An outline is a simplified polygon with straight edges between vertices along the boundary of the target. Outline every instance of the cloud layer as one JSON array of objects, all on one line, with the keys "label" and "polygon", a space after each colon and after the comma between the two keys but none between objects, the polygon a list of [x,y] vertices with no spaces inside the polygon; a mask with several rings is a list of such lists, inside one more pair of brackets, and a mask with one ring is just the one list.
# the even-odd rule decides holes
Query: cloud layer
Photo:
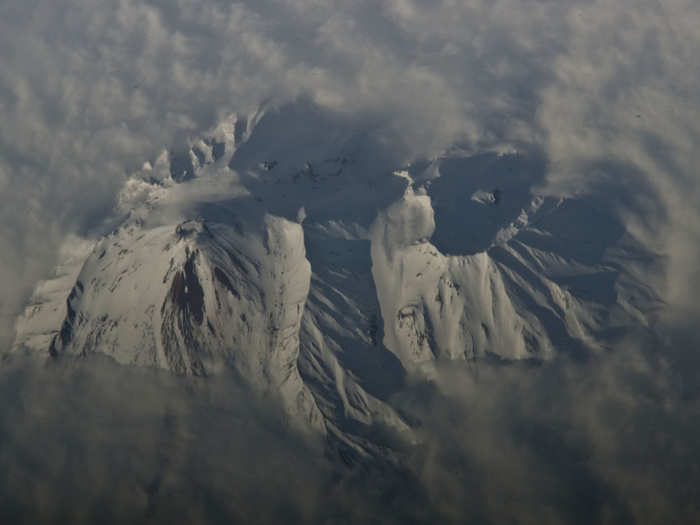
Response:
[{"label": "cloud layer", "polygon": [[245,522],[268,523],[462,523],[469,520],[481,523],[691,523],[698,514],[700,415],[697,357],[687,350],[698,344],[697,335],[683,339],[679,337],[664,343],[641,334],[622,341],[611,356],[599,356],[584,364],[561,359],[540,367],[453,363],[438,370],[437,383],[416,378],[394,395],[392,402],[415,427],[420,442],[397,447],[393,457],[401,462],[361,461],[347,466],[336,451],[311,437],[298,436],[287,426],[274,398],[261,399],[225,375],[205,381],[179,378],[153,370],[122,367],[100,356],[36,365],[17,355],[0,367],[0,392],[2,399],[0,465],[4,474],[0,482],[0,518],[12,523],[170,523],[181,520],[193,523]]}]

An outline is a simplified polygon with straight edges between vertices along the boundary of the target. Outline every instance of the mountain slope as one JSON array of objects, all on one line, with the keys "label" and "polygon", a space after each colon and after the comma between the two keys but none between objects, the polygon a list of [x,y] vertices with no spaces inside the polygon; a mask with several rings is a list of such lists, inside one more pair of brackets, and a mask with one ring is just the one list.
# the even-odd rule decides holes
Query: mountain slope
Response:
[{"label": "mountain slope", "polygon": [[535,153],[466,155],[458,153],[401,167],[368,136],[355,134],[342,118],[302,104],[241,119],[233,117],[182,154],[165,153],[129,180],[122,194],[121,207],[128,214],[117,229],[95,243],[90,253],[65,264],[56,279],[39,284],[31,306],[19,321],[15,349],[30,347],[49,355],[103,353],[124,364],[159,367],[181,374],[208,376],[225,368],[234,370],[244,383],[257,390],[278,395],[287,413],[302,427],[327,433],[359,454],[387,452],[395,439],[414,440],[410,425],[393,408],[392,397],[412,374],[437,378],[434,363],[455,360],[550,360],[562,351],[578,357],[608,348],[611,340],[629,328],[651,324],[659,301],[656,293],[639,276],[658,261],[624,227],[617,214],[615,196],[605,189],[576,196],[537,194],[547,166]]}]

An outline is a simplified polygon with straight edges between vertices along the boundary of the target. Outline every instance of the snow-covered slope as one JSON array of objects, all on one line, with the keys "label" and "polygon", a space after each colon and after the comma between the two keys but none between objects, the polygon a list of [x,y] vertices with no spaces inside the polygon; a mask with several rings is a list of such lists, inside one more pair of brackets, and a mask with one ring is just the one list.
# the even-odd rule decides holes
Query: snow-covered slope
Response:
[{"label": "snow-covered slope", "polygon": [[329,434],[361,455],[390,447],[391,435],[413,440],[410,427],[392,408],[391,398],[410,374],[433,374],[435,360],[549,360],[562,351],[578,356],[605,349],[616,334],[651,321],[659,299],[639,275],[656,260],[627,232],[616,214],[614,196],[605,190],[567,198],[536,194],[547,167],[535,153],[465,155],[457,153],[401,167],[368,136],[352,133],[341,116],[327,114],[305,103],[244,118],[233,117],[183,153],[165,152],[127,182],[119,203],[126,215],[116,230],[65,259],[54,278],[40,283],[24,315],[18,320],[16,349],[28,347],[50,355],[104,353],[124,364],[165,368],[177,373],[207,376],[228,367],[253,389],[278,394],[288,414],[302,426]]}]

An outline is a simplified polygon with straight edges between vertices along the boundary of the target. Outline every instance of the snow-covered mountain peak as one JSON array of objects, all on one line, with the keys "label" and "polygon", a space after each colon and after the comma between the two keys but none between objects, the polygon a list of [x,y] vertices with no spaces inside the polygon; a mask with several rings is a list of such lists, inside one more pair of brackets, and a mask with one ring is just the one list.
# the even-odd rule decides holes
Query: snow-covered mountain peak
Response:
[{"label": "snow-covered mountain peak", "polygon": [[392,407],[392,395],[411,373],[434,374],[436,362],[495,360],[549,360],[564,352],[578,356],[605,349],[611,336],[651,319],[659,299],[640,278],[640,266],[655,261],[619,220],[610,196],[601,191],[570,199],[536,193],[546,173],[546,163],[535,153],[456,155],[406,165],[341,117],[303,103],[226,121],[204,140],[193,141],[185,159],[166,152],[126,182],[118,205],[126,218],[116,230],[93,243],[83,256],[63,263],[55,277],[38,285],[34,298],[19,321],[16,348],[34,348],[46,356],[106,354],[123,364],[164,368],[177,373],[206,376],[227,368],[253,389],[278,395],[287,412],[304,426],[327,433],[361,455],[383,446],[366,432],[372,425],[383,425],[412,440],[410,429]]}]

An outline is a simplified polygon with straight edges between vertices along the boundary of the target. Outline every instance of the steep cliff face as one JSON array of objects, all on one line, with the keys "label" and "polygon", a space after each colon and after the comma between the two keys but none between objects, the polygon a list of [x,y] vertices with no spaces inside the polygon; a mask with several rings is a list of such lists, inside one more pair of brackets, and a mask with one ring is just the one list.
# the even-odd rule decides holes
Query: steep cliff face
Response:
[{"label": "steep cliff face", "polygon": [[[430,241],[435,229],[435,219],[430,197],[426,194],[417,195],[409,184],[402,198],[379,216],[372,229],[372,253],[373,271],[385,324],[385,342],[407,367],[428,363],[437,359],[472,360],[490,355],[503,359],[550,359],[555,350],[546,329],[536,315],[516,299],[514,287],[508,281],[508,271],[500,267],[487,250],[470,255],[445,255]],[[534,298],[536,292],[523,280],[523,293]],[[534,199],[530,206],[536,211],[538,200]]]}]

